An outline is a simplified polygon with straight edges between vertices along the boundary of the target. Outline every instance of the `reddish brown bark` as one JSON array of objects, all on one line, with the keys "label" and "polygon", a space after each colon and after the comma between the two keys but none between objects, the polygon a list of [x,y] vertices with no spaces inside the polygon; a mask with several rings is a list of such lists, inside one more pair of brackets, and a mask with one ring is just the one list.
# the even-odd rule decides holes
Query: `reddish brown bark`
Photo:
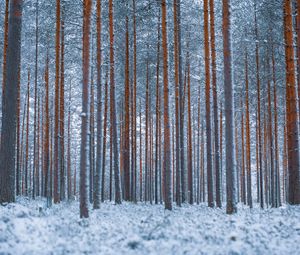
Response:
[{"label": "reddish brown bark", "polygon": [[208,207],[214,207],[213,190],[213,183],[212,160],[212,150],[211,127],[211,115],[210,95],[211,91],[210,82],[210,50],[209,43],[210,45],[209,32],[209,11],[208,0],[203,0],[204,8],[204,40],[205,62],[205,87],[206,109],[206,125],[207,147],[206,155],[207,159],[207,181]]},{"label": "reddish brown bark", "polygon": [[286,70],[286,105],[287,137],[288,159],[289,186],[288,193],[288,203],[293,204],[300,204],[300,184],[299,161],[299,144],[298,127],[297,104],[296,88],[295,79],[295,70],[293,42],[293,33],[291,0],[284,0],[284,6],[285,26],[284,28],[286,36],[285,37]]}]

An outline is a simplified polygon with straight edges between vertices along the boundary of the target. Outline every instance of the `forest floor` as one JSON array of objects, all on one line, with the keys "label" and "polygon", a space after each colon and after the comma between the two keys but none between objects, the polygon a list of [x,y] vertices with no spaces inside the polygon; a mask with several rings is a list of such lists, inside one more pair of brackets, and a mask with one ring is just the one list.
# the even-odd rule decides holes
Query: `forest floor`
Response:
[{"label": "forest floor", "polygon": [[299,254],[300,246],[300,207],[285,206],[278,209],[261,210],[257,207],[251,210],[246,207],[239,206],[237,215],[229,216],[225,214],[225,209],[209,209],[205,204],[192,206],[186,205],[180,208],[175,207],[172,212],[165,211],[162,205],[152,205],[140,203],[136,205],[127,202],[117,206],[109,202],[101,204],[101,209],[97,211],[90,210],[90,218],[83,220],[79,218],[79,202],[67,202],[56,205],[47,210],[45,200],[29,200],[19,197],[17,203],[0,206],[0,255],[9,254],[13,255],[24,254],[32,255],[37,254],[127,254],[244,254]]}]

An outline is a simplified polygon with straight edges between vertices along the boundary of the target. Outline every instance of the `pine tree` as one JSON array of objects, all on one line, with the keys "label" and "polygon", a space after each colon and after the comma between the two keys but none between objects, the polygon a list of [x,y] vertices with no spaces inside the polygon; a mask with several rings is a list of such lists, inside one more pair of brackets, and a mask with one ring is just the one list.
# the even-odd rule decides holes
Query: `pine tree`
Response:
[{"label": "pine tree", "polygon": [[289,177],[288,192],[288,203],[293,204],[300,204],[300,191],[299,156],[299,143],[297,109],[297,98],[296,94],[295,73],[294,55],[293,42],[293,34],[292,19],[291,0],[284,0],[284,8],[285,28],[285,44],[286,66],[286,114],[287,136],[288,160],[288,173]]},{"label": "pine tree", "polygon": [[163,92],[164,98],[164,153],[164,157],[163,155],[164,160],[165,192],[165,209],[172,210],[172,201],[171,178],[171,160],[170,153],[171,155],[170,146],[170,135],[169,112],[169,98],[168,91],[169,93],[168,76],[168,52],[167,29],[167,11],[166,0],[161,0],[162,16],[162,38],[163,60],[163,82],[164,86],[163,88],[164,94]]},{"label": "pine tree", "polygon": [[210,0],[210,32],[211,54],[212,76],[212,81],[213,103],[214,125],[214,137],[215,159],[215,165],[214,163],[215,168],[216,182],[215,180],[216,199],[216,203],[217,207],[221,208],[222,207],[221,198],[221,183],[220,162],[220,158],[219,137],[219,133],[218,110],[218,106],[217,83],[217,76],[216,57],[215,34],[215,23],[214,4],[214,0]]},{"label": "pine tree", "polygon": [[212,152],[211,129],[211,114],[210,95],[211,91],[210,84],[210,53],[209,55],[210,50],[209,46],[210,42],[209,37],[209,11],[208,0],[203,0],[204,8],[204,40],[205,62],[205,84],[206,106],[206,126],[207,146],[207,150],[206,154],[207,160],[207,181],[208,207],[214,207],[213,190],[213,183],[212,160]]},{"label": "pine tree", "polygon": [[[100,205],[100,182],[101,166],[101,162],[105,167],[105,156],[103,159],[103,164],[102,161],[101,149],[102,137],[102,90],[101,77],[102,67],[101,69],[102,63],[102,54],[101,50],[102,44],[101,38],[102,32],[102,25],[101,4],[101,0],[97,0],[96,11],[96,19],[97,41],[96,43],[97,45],[96,53],[97,57],[97,68],[96,66],[97,74],[97,133],[96,162],[96,166],[94,178],[94,199],[93,209],[99,209]],[[104,134],[103,139],[106,139]],[[105,128],[103,132],[106,132]],[[104,169],[101,170],[104,172]]]},{"label": "pine tree", "polygon": [[119,153],[118,148],[118,141],[117,127],[116,118],[115,95],[115,77],[114,42],[114,27],[113,4],[113,0],[109,0],[109,27],[110,49],[110,118],[112,134],[113,151],[114,159],[114,167],[115,189],[115,200],[116,204],[121,204],[121,190],[120,183],[119,162],[118,157]]},{"label": "pine tree", "polygon": [[233,96],[232,68],[231,40],[231,25],[230,0],[223,0],[223,43],[224,65],[224,89],[226,101],[225,100],[225,104],[226,132],[225,130],[226,138],[226,175],[227,205],[226,212],[231,215],[237,211],[236,204],[235,176],[234,147],[234,139],[233,128],[234,124],[233,117],[233,107],[234,103]]},{"label": "pine tree", "polygon": [[15,157],[17,110],[18,86],[18,75],[20,63],[21,36],[22,18],[22,12],[23,0],[11,0],[10,3],[8,27],[8,42],[6,60],[7,61],[6,66],[5,91],[3,99],[4,100],[2,112],[2,125],[1,134],[0,157],[0,203],[7,202],[15,202]]},{"label": "pine tree", "polygon": [[87,203],[87,178],[88,164],[87,160],[88,150],[88,113],[89,91],[89,79],[90,47],[90,24],[92,1],[90,0],[84,0],[83,9],[83,71],[83,76],[82,99],[82,112],[81,116],[82,120],[81,129],[81,140],[80,163],[80,218],[89,218]]}]

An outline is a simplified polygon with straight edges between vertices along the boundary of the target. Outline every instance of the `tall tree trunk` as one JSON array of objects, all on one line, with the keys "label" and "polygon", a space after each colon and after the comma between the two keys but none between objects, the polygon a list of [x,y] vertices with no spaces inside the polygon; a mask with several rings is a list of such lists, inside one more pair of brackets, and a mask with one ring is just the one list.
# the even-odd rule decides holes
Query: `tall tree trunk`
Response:
[{"label": "tall tree trunk", "polygon": [[[156,74],[156,120],[155,149],[155,204],[158,204],[159,197],[159,184],[158,186],[159,178],[159,164],[160,160],[159,155],[159,136],[160,128],[159,130],[160,114],[160,81],[159,77],[160,71],[160,25],[160,11],[159,11],[157,27],[158,32],[157,37],[158,35],[157,42],[157,53]],[[178,173],[176,171],[176,177]],[[178,184],[178,179],[177,181],[177,186]],[[177,131],[176,129],[176,133],[177,135]],[[176,156],[177,158],[177,153]]]},{"label": "tall tree trunk", "polygon": [[71,200],[72,196],[72,169],[71,150],[71,103],[72,105],[71,98],[71,85],[70,83],[69,93],[69,97],[68,114],[68,121],[67,126],[68,128],[67,133],[68,137],[67,142],[67,192],[68,200]]},{"label": "tall tree trunk", "polygon": [[126,50],[125,71],[125,98],[124,96],[125,103],[125,107],[124,105],[125,110],[124,137],[123,135],[124,143],[124,149],[123,153],[124,159],[123,157],[124,163],[124,186],[125,190],[124,195],[124,200],[127,201],[131,200],[130,193],[130,138],[130,83],[129,78],[130,80],[129,73],[129,31],[128,24],[129,20],[127,14],[126,19],[126,36],[125,42],[126,40],[126,47],[125,45]]},{"label": "tall tree trunk", "polygon": [[257,202],[260,203],[260,180],[259,163],[259,147],[258,145],[259,141],[258,136],[259,138],[258,123],[258,114],[256,109],[255,120],[256,118],[256,126],[255,124],[256,130],[256,175],[257,197]]},{"label": "tall tree trunk", "polygon": [[[17,196],[21,195],[21,185],[20,187],[21,181],[21,158],[22,160],[21,147],[20,133],[21,129],[20,122],[20,118],[21,104],[20,106],[21,96],[20,92],[21,88],[21,80],[20,82],[21,74],[21,68],[19,65],[18,70],[18,79],[17,106],[17,132],[16,134],[17,138],[16,145],[17,143],[16,158],[16,194]],[[1,144],[1,140],[0,142]]]},{"label": "tall tree trunk", "polygon": [[215,23],[214,4],[214,0],[210,0],[210,33],[211,43],[212,75],[212,79],[213,101],[214,124],[214,134],[215,140],[214,138],[215,156],[215,164],[216,184],[215,182],[216,188],[215,186],[216,192],[216,203],[217,207],[221,208],[222,204],[221,201],[221,192],[222,188],[221,185],[220,162],[220,157],[219,138],[219,134],[218,111],[218,106],[217,83],[216,57],[215,38]]},{"label": "tall tree trunk", "polygon": [[113,134],[113,140],[114,164],[115,189],[115,200],[116,204],[121,204],[121,193],[120,182],[119,167],[118,154],[119,156],[118,147],[118,142],[117,125],[116,121],[115,98],[115,77],[114,71],[115,73],[114,67],[115,69],[114,62],[114,29],[113,6],[113,0],[109,0],[109,27],[110,49],[110,89],[111,87],[110,94],[110,108],[111,126]]},{"label": "tall tree trunk", "polygon": [[280,182],[279,161],[279,154],[278,135],[278,118],[277,101],[276,76],[275,67],[275,63],[274,50],[272,47],[272,69],[273,83],[274,111],[274,124],[275,144],[275,181],[276,201],[276,207],[281,206],[281,201]]},{"label": "tall tree trunk", "polygon": [[226,168],[227,202],[227,206],[226,210],[227,214],[232,214],[237,211],[236,204],[235,174],[234,149],[233,118],[233,107],[234,103],[233,94],[232,68],[231,45],[231,24],[230,17],[231,19],[230,8],[230,0],[223,0],[223,33],[224,73],[224,81],[225,99],[226,97],[225,106],[226,128]]},{"label": "tall tree trunk", "polygon": [[192,134],[192,124],[191,105],[191,90],[190,71],[190,63],[189,50],[188,48],[187,59],[188,63],[187,70],[188,68],[187,75],[187,83],[188,89],[187,87],[188,99],[188,151],[188,158],[187,162],[188,168],[188,192],[189,196],[188,200],[190,204],[193,204],[193,161]]},{"label": "tall tree trunk", "polygon": [[201,185],[200,178],[200,165],[201,167],[200,159],[201,161],[200,154],[200,149],[201,145],[200,140],[201,120],[201,110],[200,97],[201,99],[200,90],[201,92],[200,87],[199,85],[198,94],[198,100],[197,125],[197,163],[196,167],[197,175],[197,200],[196,200],[198,205],[200,202],[200,193],[201,195],[200,189]]},{"label": "tall tree trunk", "polygon": [[46,60],[45,75],[44,77],[45,81],[45,108],[44,110],[45,114],[44,135],[44,145],[43,152],[44,150],[43,166],[45,174],[43,175],[45,176],[44,193],[47,198],[48,203],[46,204],[50,205],[50,200],[52,199],[50,191],[50,177],[51,179],[50,170],[50,155],[49,146],[50,140],[49,142],[50,136],[50,126],[49,105],[49,61],[48,52],[47,54]]},{"label": "tall tree trunk", "polygon": [[[94,200],[93,209],[100,209],[100,184],[101,166],[102,154],[101,156],[102,130],[102,86],[101,82],[102,72],[101,68],[102,64],[102,54],[101,50],[102,44],[101,38],[102,32],[102,27],[101,4],[101,0],[97,0],[96,11],[96,20],[97,40],[96,45],[97,43],[97,63],[96,67],[97,73],[97,137],[96,142],[97,140],[96,151],[96,167],[94,175]],[[101,200],[104,201],[104,196],[102,200],[102,195],[101,193]],[[105,161],[105,153],[104,155],[103,161]],[[103,173],[106,170],[102,169]],[[107,138],[102,138],[105,139]],[[105,167],[105,163],[104,164]]]},{"label": "tall tree trunk", "polygon": [[168,77],[168,53],[167,30],[167,12],[166,1],[162,0],[161,4],[162,12],[162,38],[163,60],[163,73],[164,95],[164,155],[164,159],[165,193],[165,209],[172,210],[172,200],[171,179],[171,173],[170,142],[170,135],[169,112],[169,97],[168,92],[169,94]]},{"label": "tall tree trunk", "polygon": [[210,43],[209,36],[209,11],[208,0],[204,0],[204,40],[205,62],[205,80],[206,86],[205,84],[206,106],[206,125],[207,147],[207,181],[208,203],[208,207],[214,207],[213,188],[213,183],[212,160],[212,152],[211,129],[211,114],[210,95],[211,91],[210,84],[210,54],[209,41]]},{"label": "tall tree trunk", "polygon": [[59,178],[59,123],[59,100],[60,95],[59,91],[60,75],[60,40],[61,18],[61,10],[60,12],[61,7],[60,0],[56,0],[56,43],[55,52],[56,56],[55,61],[55,109],[54,116],[55,120],[54,129],[54,203],[58,203],[59,201],[59,192],[58,188]]},{"label": "tall tree trunk", "polygon": [[87,159],[88,155],[88,119],[89,85],[88,86],[89,78],[90,50],[90,24],[92,1],[90,0],[84,0],[83,7],[83,57],[83,71],[82,104],[82,112],[81,116],[82,120],[81,131],[81,141],[80,164],[80,218],[88,218],[87,192],[87,181],[88,163]]},{"label": "tall tree trunk", "polygon": [[297,0],[297,17],[296,24],[297,42],[297,48],[296,52],[297,56],[297,75],[298,93],[298,103],[299,119],[300,122],[300,0]]},{"label": "tall tree trunk", "polygon": [[22,8],[23,0],[10,0],[10,10],[8,30],[8,36],[7,59],[5,86],[6,88],[3,99],[4,100],[2,112],[2,120],[0,156],[0,202],[15,202],[15,156],[16,134],[17,105],[18,89],[18,71],[20,64],[21,33],[22,19]]},{"label": "tall tree trunk", "polygon": [[140,188],[140,201],[143,201],[143,170],[142,162],[143,162],[142,145],[142,115],[141,110],[142,112],[141,105],[141,99],[140,101],[140,105],[139,109],[140,107],[139,118],[140,124],[139,128],[140,134],[140,146],[139,150],[140,158],[140,178],[139,182]]},{"label": "tall tree trunk", "polygon": [[288,161],[289,186],[288,195],[288,203],[293,204],[300,204],[300,184],[299,161],[299,136],[298,129],[297,106],[296,86],[295,81],[295,71],[293,41],[292,13],[291,6],[291,0],[284,0],[285,32],[285,43],[286,65],[286,107],[287,135]]},{"label": "tall tree trunk", "polygon": [[132,95],[133,93],[132,102],[132,154],[132,166],[131,166],[133,174],[133,198],[134,202],[137,202],[137,149],[137,126],[136,122],[137,116],[136,106],[137,102],[136,100],[137,94],[137,43],[136,22],[136,4],[135,0],[133,0],[133,31],[134,35],[133,42],[133,90]]},{"label": "tall tree trunk", "polygon": [[185,191],[186,193],[185,169],[185,159],[184,154],[185,156],[184,145],[184,127],[183,129],[184,123],[184,102],[183,97],[184,99],[183,88],[183,75],[182,64],[183,62],[182,57],[181,36],[181,0],[176,0],[177,2],[177,15],[178,37],[178,62],[179,84],[179,106],[180,104],[179,113],[180,117],[179,121],[180,127],[180,133],[179,137],[180,143],[180,172],[182,200],[182,202],[186,202],[186,196]]},{"label": "tall tree trunk", "polygon": [[105,96],[104,111],[103,138],[102,164],[102,174],[101,193],[101,201],[104,202],[105,198],[105,183],[106,157],[106,148],[107,124],[108,106],[108,71],[106,71],[105,90]]},{"label": "tall tree trunk", "polygon": [[251,146],[250,148],[251,143],[251,139],[250,120],[249,97],[249,88],[248,67],[248,56],[247,51],[246,49],[245,58],[245,73],[246,93],[246,97],[245,101],[246,107],[246,155],[247,161],[246,165],[247,177],[247,202],[250,208],[254,207],[253,206],[252,199],[252,194],[251,167]]},{"label": "tall tree trunk", "polygon": [[258,33],[257,16],[256,12],[257,14],[256,0],[255,0],[254,4],[255,24],[255,28],[256,44],[255,48],[256,56],[256,73],[257,93],[257,119],[258,139],[258,161],[259,165],[258,169],[259,175],[259,180],[260,200],[259,198],[261,208],[264,208],[263,191],[263,182],[262,155],[262,148],[261,127],[261,112],[260,91],[260,71],[259,52]]},{"label": "tall tree trunk", "polygon": [[149,160],[148,155],[149,157],[149,151],[148,153],[149,145],[149,101],[149,62],[148,57],[147,55],[146,74],[146,84],[145,107],[145,115],[146,120],[145,127],[145,172],[144,176],[145,188],[144,192],[145,192],[144,198],[145,196],[145,201],[148,201],[148,188],[149,182],[148,184],[149,170],[149,165],[148,167]]},{"label": "tall tree trunk", "polygon": [[268,119],[269,139],[269,145],[270,165],[271,165],[270,172],[271,177],[270,184],[271,206],[273,207],[277,207],[276,204],[275,181],[275,173],[276,169],[274,167],[274,158],[273,139],[273,130],[272,119],[273,121],[272,115],[271,96],[271,82],[269,78],[268,80]]},{"label": "tall tree trunk", "polygon": [[[89,111],[90,115],[89,126],[90,133],[89,138],[89,167],[89,201],[92,205],[93,203],[94,189],[94,180],[95,170],[94,172],[95,164],[95,148],[94,150],[95,144],[95,122],[94,113],[95,115],[94,107],[95,103],[94,96],[94,91],[93,66],[91,66],[91,74],[90,95],[90,100]],[[91,58],[93,58],[93,48],[92,46],[91,54]],[[91,63],[93,63],[93,60],[91,60]],[[92,42],[91,45],[93,45]]]},{"label": "tall tree trunk", "polygon": [[[38,38],[39,32],[39,28],[38,19],[39,11],[38,7],[39,5],[38,0],[36,0],[36,12],[35,27],[36,25],[35,32],[35,68],[34,87],[34,124],[33,137],[34,135],[33,142],[33,173],[37,172],[36,171],[38,158],[37,160],[37,114],[38,108],[37,110],[38,92],[37,84],[38,82],[38,44],[39,36]],[[35,183],[34,178],[35,180],[35,175],[33,175],[33,198],[35,198]]]},{"label": "tall tree trunk", "polygon": [[181,131],[180,124],[180,117],[181,117],[180,113],[181,107],[180,102],[180,98],[179,94],[180,92],[179,69],[179,58],[178,35],[178,18],[177,5],[181,3],[177,0],[174,0],[173,7],[174,5],[174,48],[175,82],[175,114],[176,136],[176,202],[178,206],[181,206],[181,201],[182,197],[181,190],[181,176],[180,165],[181,167],[180,161],[181,157],[180,146],[181,141],[180,140],[180,135]]},{"label": "tall tree trunk", "polygon": [[25,189],[23,193],[24,193],[26,197],[28,194],[28,168],[29,160],[28,162],[29,152],[29,130],[30,112],[29,113],[30,105],[30,70],[28,70],[28,76],[27,95],[27,104],[26,129],[26,142],[25,161],[25,167],[24,184]]},{"label": "tall tree trunk", "polygon": [[37,110],[38,110],[37,117],[37,149],[36,153],[37,155],[36,162],[37,160],[36,168],[34,173],[35,177],[35,190],[36,190],[35,194],[36,196],[40,196],[40,139],[40,121],[41,123],[40,112],[41,98],[40,93],[38,93],[38,97]]},{"label": "tall tree trunk", "polygon": [[64,129],[65,123],[65,103],[64,96],[65,98],[64,77],[64,66],[65,44],[65,38],[64,40],[65,29],[64,18],[65,20],[64,13],[64,4],[62,4],[61,11],[61,46],[60,51],[61,49],[60,64],[61,62],[60,71],[60,99],[59,104],[60,102],[59,117],[59,141],[60,139],[59,150],[60,154],[59,157],[60,163],[59,161],[60,173],[60,200],[64,200],[65,198],[65,183],[66,179],[65,164],[65,150],[64,146],[65,138],[64,140],[65,133]]},{"label": "tall tree trunk", "polygon": [[9,0],[6,0],[5,5],[5,9],[4,28],[4,34],[3,53],[3,60],[2,79],[2,110],[4,106],[4,99],[6,82],[6,78],[7,72],[6,74],[7,56],[8,39],[8,35],[9,11]]},{"label": "tall tree trunk", "polygon": [[244,116],[243,101],[241,104],[242,117],[241,124],[241,153],[242,157],[241,178],[241,200],[245,205],[246,203],[246,183],[245,174],[246,176],[245,169],[246,171],[245,166],[245,136],[244,127],[245,129],[244,120]]}]

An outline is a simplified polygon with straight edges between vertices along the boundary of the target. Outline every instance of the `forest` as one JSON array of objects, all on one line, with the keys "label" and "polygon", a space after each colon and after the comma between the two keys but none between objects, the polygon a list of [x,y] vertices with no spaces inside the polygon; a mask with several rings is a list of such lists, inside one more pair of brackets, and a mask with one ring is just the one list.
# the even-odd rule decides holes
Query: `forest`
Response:
[{"label": "forest", "polygon": [[298,254],[300,247],[300,165],[299,159],[300,97],[300,0],[46,0],[0,0],[0,165],[0,254]]}]

